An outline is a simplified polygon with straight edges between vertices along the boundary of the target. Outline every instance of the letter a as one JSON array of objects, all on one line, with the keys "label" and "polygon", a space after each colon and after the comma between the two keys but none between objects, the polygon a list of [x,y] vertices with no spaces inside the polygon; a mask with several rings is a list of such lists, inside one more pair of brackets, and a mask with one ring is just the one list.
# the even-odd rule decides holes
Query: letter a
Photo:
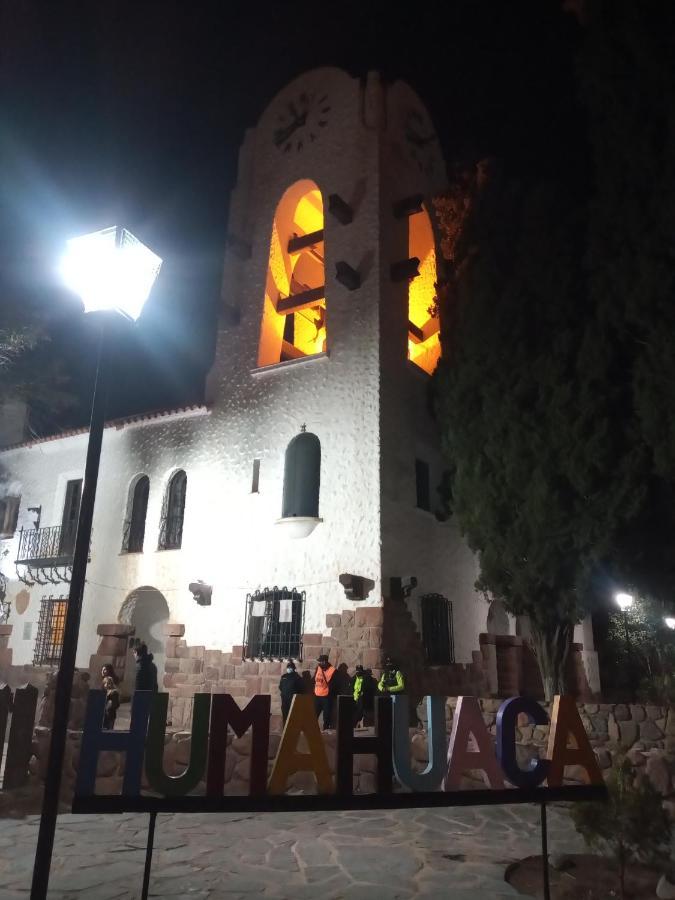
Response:
[{"label": "letter a", "polygon": [[[314,772],[320,794],[333,793],[333,780],[320,731],[314,710],[313,699],[310,695],[294,695],[290,712],[284,728],[278,752],[273,767],[268,786],[268,793],[273,794],[283,794],[289,777],[298,772],[305,771]],[[310,753],[302,753],[297,750],[300,734],[304,734]]]},{"label": "letter a", "polygon": [[[567,695],[556,695],[553,701],[547,755],[551,761],[547,781],[549,787],[562,785],[565,766],[570,765],[580,766],[585,770],[587,783],[594,784],[604,784],[603,778],[580,717],[574,698]],[[571,736],[576,746],[574,748],[568,747],[568,741]]]},{"label": "letter a", "polygon": [[[482,770],[489,787],[494,788],[505,788],[504,780],[496,758],[492,739],[486,728],[477,699],[471,696],[458,698],[448,749],[448,766],[443,785],[443,791],[457,790],[460,786],[461,775],[465,771],[475,769]],[[477,752],[468,750],[468,742],[472,735],[478,748]]]}]

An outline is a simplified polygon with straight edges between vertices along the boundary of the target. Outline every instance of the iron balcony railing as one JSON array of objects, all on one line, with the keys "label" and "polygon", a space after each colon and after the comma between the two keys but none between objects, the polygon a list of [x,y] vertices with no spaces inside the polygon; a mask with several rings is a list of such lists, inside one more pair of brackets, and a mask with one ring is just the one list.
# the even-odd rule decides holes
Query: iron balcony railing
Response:
[{"label": "iron balcony railing", "polygon": [[72,564],[76,537],[77,522],[69,526],[56,526],[20,531],[19,546],[16,564],[29,564],[34,567],[63,566]]}]

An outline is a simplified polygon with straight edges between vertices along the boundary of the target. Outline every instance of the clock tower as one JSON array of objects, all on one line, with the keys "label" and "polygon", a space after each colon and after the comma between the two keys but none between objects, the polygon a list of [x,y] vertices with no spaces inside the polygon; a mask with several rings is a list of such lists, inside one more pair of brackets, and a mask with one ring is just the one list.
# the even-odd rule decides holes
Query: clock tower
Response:
[{"label": "clock tower", "polygon": [[477,667],[478,634],[486,629],[487,605],[473,588],[478,569],[437,492],[444,476],[439,439],[430,410],[429,381],[442,353],[438,288],[442,275],[431,199],[447,184],[444,162],[430,115],[412,89],[401,81],[385,86],[375,73],[360,81],[337,69],[325,68],[306,73],[283,89],[244,138],[231,204],[216,356],[208,381],[213,460],[208,485],[215,523],[211,551],[223,567],[208,580],[229,596],[227,632],[244,636],[244,650],[264,628],[235,598],[245,586],[254,605],[272,586],[288,588],[287,598],[303,598],[305,650],[328,646],[335,660],[379,667],[381,653],[404,654],[408,669],[430,663],[456,671]]}]

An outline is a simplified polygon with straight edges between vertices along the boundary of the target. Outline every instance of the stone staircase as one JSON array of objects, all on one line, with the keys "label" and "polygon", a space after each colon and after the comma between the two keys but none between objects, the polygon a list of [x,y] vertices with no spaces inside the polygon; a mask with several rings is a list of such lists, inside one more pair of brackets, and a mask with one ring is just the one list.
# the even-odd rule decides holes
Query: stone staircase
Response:
[{"label": "stone staircase", "polygon": [[[394,657],[405,673],[412,710],[424,694],[455,695],[459,693],[485,694],[486,677],[480,652],[474,652],[473,663],[430,667],[425,665],[423,643],[404,599],[387,598],[382,606],[360,608],[326,616],[327,634],[303,633],[303,660],[296,660],[296,665],[306,681],[308,693],[312,690],[311,674],[318,656],[325,652],[337,669],[338,692],[346,692],[356,663],[372,670],[374,677],[380,679],[384,656]],[[191,723],[192,699],[196,692],[229,693],[242,707],[256,694],[271,694],[271,731],[275,732],[281,728],[281,713],[278,686],[284,665],[283,661],[243,660],[243,646],[234,646],[231,651],[208,650],[203,646],[189,646],[184,639],[185,627],[179,624],[170,624],[166,627],[166,659],[163,686],[170,694],[169,721],[174,730],[186,729]]]}]

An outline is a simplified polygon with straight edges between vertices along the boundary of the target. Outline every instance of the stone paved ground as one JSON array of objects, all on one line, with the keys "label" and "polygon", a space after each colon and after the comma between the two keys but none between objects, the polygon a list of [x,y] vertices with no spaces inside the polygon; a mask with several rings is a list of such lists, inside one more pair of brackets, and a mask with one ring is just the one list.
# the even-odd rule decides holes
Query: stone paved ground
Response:
[{"label": "stone paved ground", "polygon": [[[535,807],[516,806],[463,809],[320,813],[158,816],[151,888],[151,897],[209,900],[261,897],[273,900],[369,900],[419,897],[477,900],[519,896],[504,881],[504,869],[509,862],[539,852],[539,812]],[[114,816],[60,816],[49,897],[58,900],[136,900],[140,895],[148,816],[129,814]],[[27,900],[37,832],[37,816],[0,820],[0,900]],[[579,852],[583,847],[563,808],[549,810],[550,852]]]}]

